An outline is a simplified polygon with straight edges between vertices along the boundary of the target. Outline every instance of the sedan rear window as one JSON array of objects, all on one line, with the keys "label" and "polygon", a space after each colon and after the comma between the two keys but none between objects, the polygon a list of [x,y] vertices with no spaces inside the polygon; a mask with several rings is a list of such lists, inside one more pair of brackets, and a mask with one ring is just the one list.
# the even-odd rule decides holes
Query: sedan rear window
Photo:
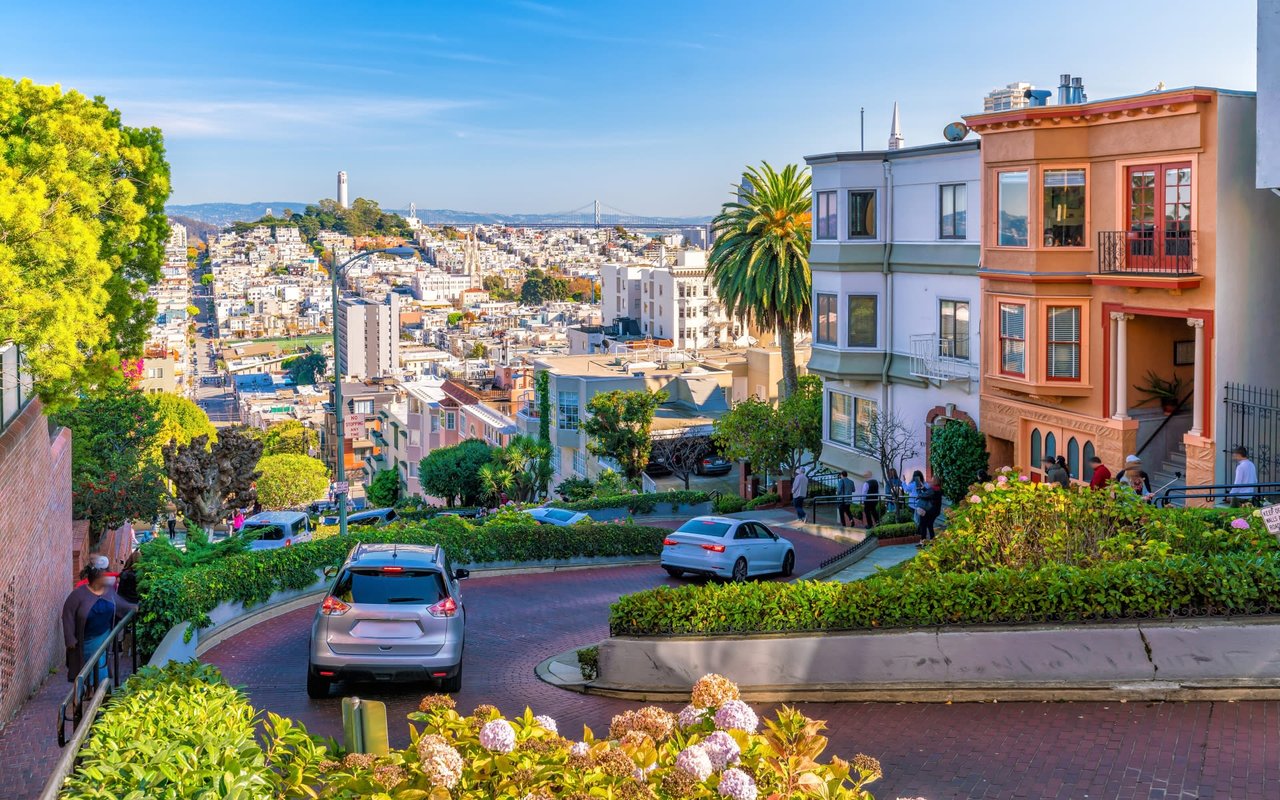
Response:
[{"label": "sedan rear window", "polygon": [[435,604],[447,596],[442,576],[438,571],[408,569],[392,572],[377,568],[349,569],[342,573],[335,584],[332,594],[344,602],[358,604]]},{"label": "sedan rear window", "polygon": [[682,525],[676,532],[696,534],[712,537],[723,537],[730,528],[730,524],[726,523],[709,520],[692,519]]}]

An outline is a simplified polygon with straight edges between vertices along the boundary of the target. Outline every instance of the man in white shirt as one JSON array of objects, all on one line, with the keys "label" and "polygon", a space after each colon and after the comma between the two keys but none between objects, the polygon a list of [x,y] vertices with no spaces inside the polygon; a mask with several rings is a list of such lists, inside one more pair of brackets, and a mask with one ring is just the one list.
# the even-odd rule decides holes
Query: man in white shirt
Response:
[{"label": "man in white shirt", "polygon": [[797,467],[791,488],[792,498],[798,521],[804,523],[806,516],[804,509],[804,501],[806,500],[809,477],[803,467]]},{"label": "man in white shirt", "polygon": [[1254,485],[1258,483],[1258,476],[1256,466],[1248,457],[1247,447],[1237,446],[1232,451],[1232,457],[1236,464],[1233,485],[1229,493],[1230,497],[1230,504],[1234,507],[1254,503],[1256,491]]}]

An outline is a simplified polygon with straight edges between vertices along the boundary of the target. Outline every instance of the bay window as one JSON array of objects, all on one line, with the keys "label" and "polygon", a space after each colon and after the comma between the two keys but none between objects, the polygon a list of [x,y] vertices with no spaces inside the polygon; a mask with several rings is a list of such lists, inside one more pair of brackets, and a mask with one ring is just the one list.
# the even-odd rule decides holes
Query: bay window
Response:
[{"label": "bay window", "polygon": [[1085,169],[1075,169],[1045,170],[1043,174],[1043,218],[1042,223],[1045,247],[1085,247],[1085,209],[1086,187]]},{"label": "bay window", "polygon": [[848,325],[847,346],[853,348],[875,348],[877,339],[877,295],[849,295],[848,300],[849,312]]},{"label": "bay window", "polygon": [[999,172],[997,192],[997,245],[1003,246],[1025,247],[1028,243],[1028,219],[1029,215],[1028,172],[1024,171]]},{"label": "bay window", "polygon": [[815,192],[815,210],[814,214],[815,226],[815,239],[826,240],[837,238],[837,215],[836,192],[832,191]]},{"label": "bay window", "polygon": [[837,341],[838,318],[837,295],[819,292],[816,296],[814,322],[815,327],[814,331],[815,343],[827,345],[836,345]]},{"label": "bay window", "polygon": [[1080,380],[1080,326],[1081,310],[1079,306],[1050,306],[1047,310],[1047,351],[1046,355],[1047,377],[1051,380]]},{"label": "bay window", "polygon": [[1000,373],[1021,377],[1025,376],[1026,305],[1022,304],[999,303]]}]

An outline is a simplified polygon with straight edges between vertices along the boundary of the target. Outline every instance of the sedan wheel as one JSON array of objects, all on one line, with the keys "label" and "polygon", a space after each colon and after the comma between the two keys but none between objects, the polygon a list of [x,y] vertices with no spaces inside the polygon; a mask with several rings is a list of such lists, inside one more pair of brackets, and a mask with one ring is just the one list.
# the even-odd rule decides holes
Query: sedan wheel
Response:
[{"label": "sedan wheel", "polygon": [[744,582],[748,576],[748,565],[745,558],[739,558],[734,566],[731,579],[735,582]]},{"label": "sedan wheel", "polygon": [[795,559],[794,551],[788,551],[784,558],[782,566],[782,575],[785,577],[789,577],[794,573]]}]

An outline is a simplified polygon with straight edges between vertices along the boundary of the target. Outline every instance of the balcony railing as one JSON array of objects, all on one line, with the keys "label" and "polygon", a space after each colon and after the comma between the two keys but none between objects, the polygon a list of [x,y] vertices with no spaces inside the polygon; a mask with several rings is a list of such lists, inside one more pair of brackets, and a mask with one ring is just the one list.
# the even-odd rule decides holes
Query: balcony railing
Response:
[{"label": "balcony railing", "polygon": [[1098,272],[1104,274],[1190,275],[1196,273],[1197,261],[1196,231],[1188,230],[1129,231],[1100,231],[1098,246]]}]

